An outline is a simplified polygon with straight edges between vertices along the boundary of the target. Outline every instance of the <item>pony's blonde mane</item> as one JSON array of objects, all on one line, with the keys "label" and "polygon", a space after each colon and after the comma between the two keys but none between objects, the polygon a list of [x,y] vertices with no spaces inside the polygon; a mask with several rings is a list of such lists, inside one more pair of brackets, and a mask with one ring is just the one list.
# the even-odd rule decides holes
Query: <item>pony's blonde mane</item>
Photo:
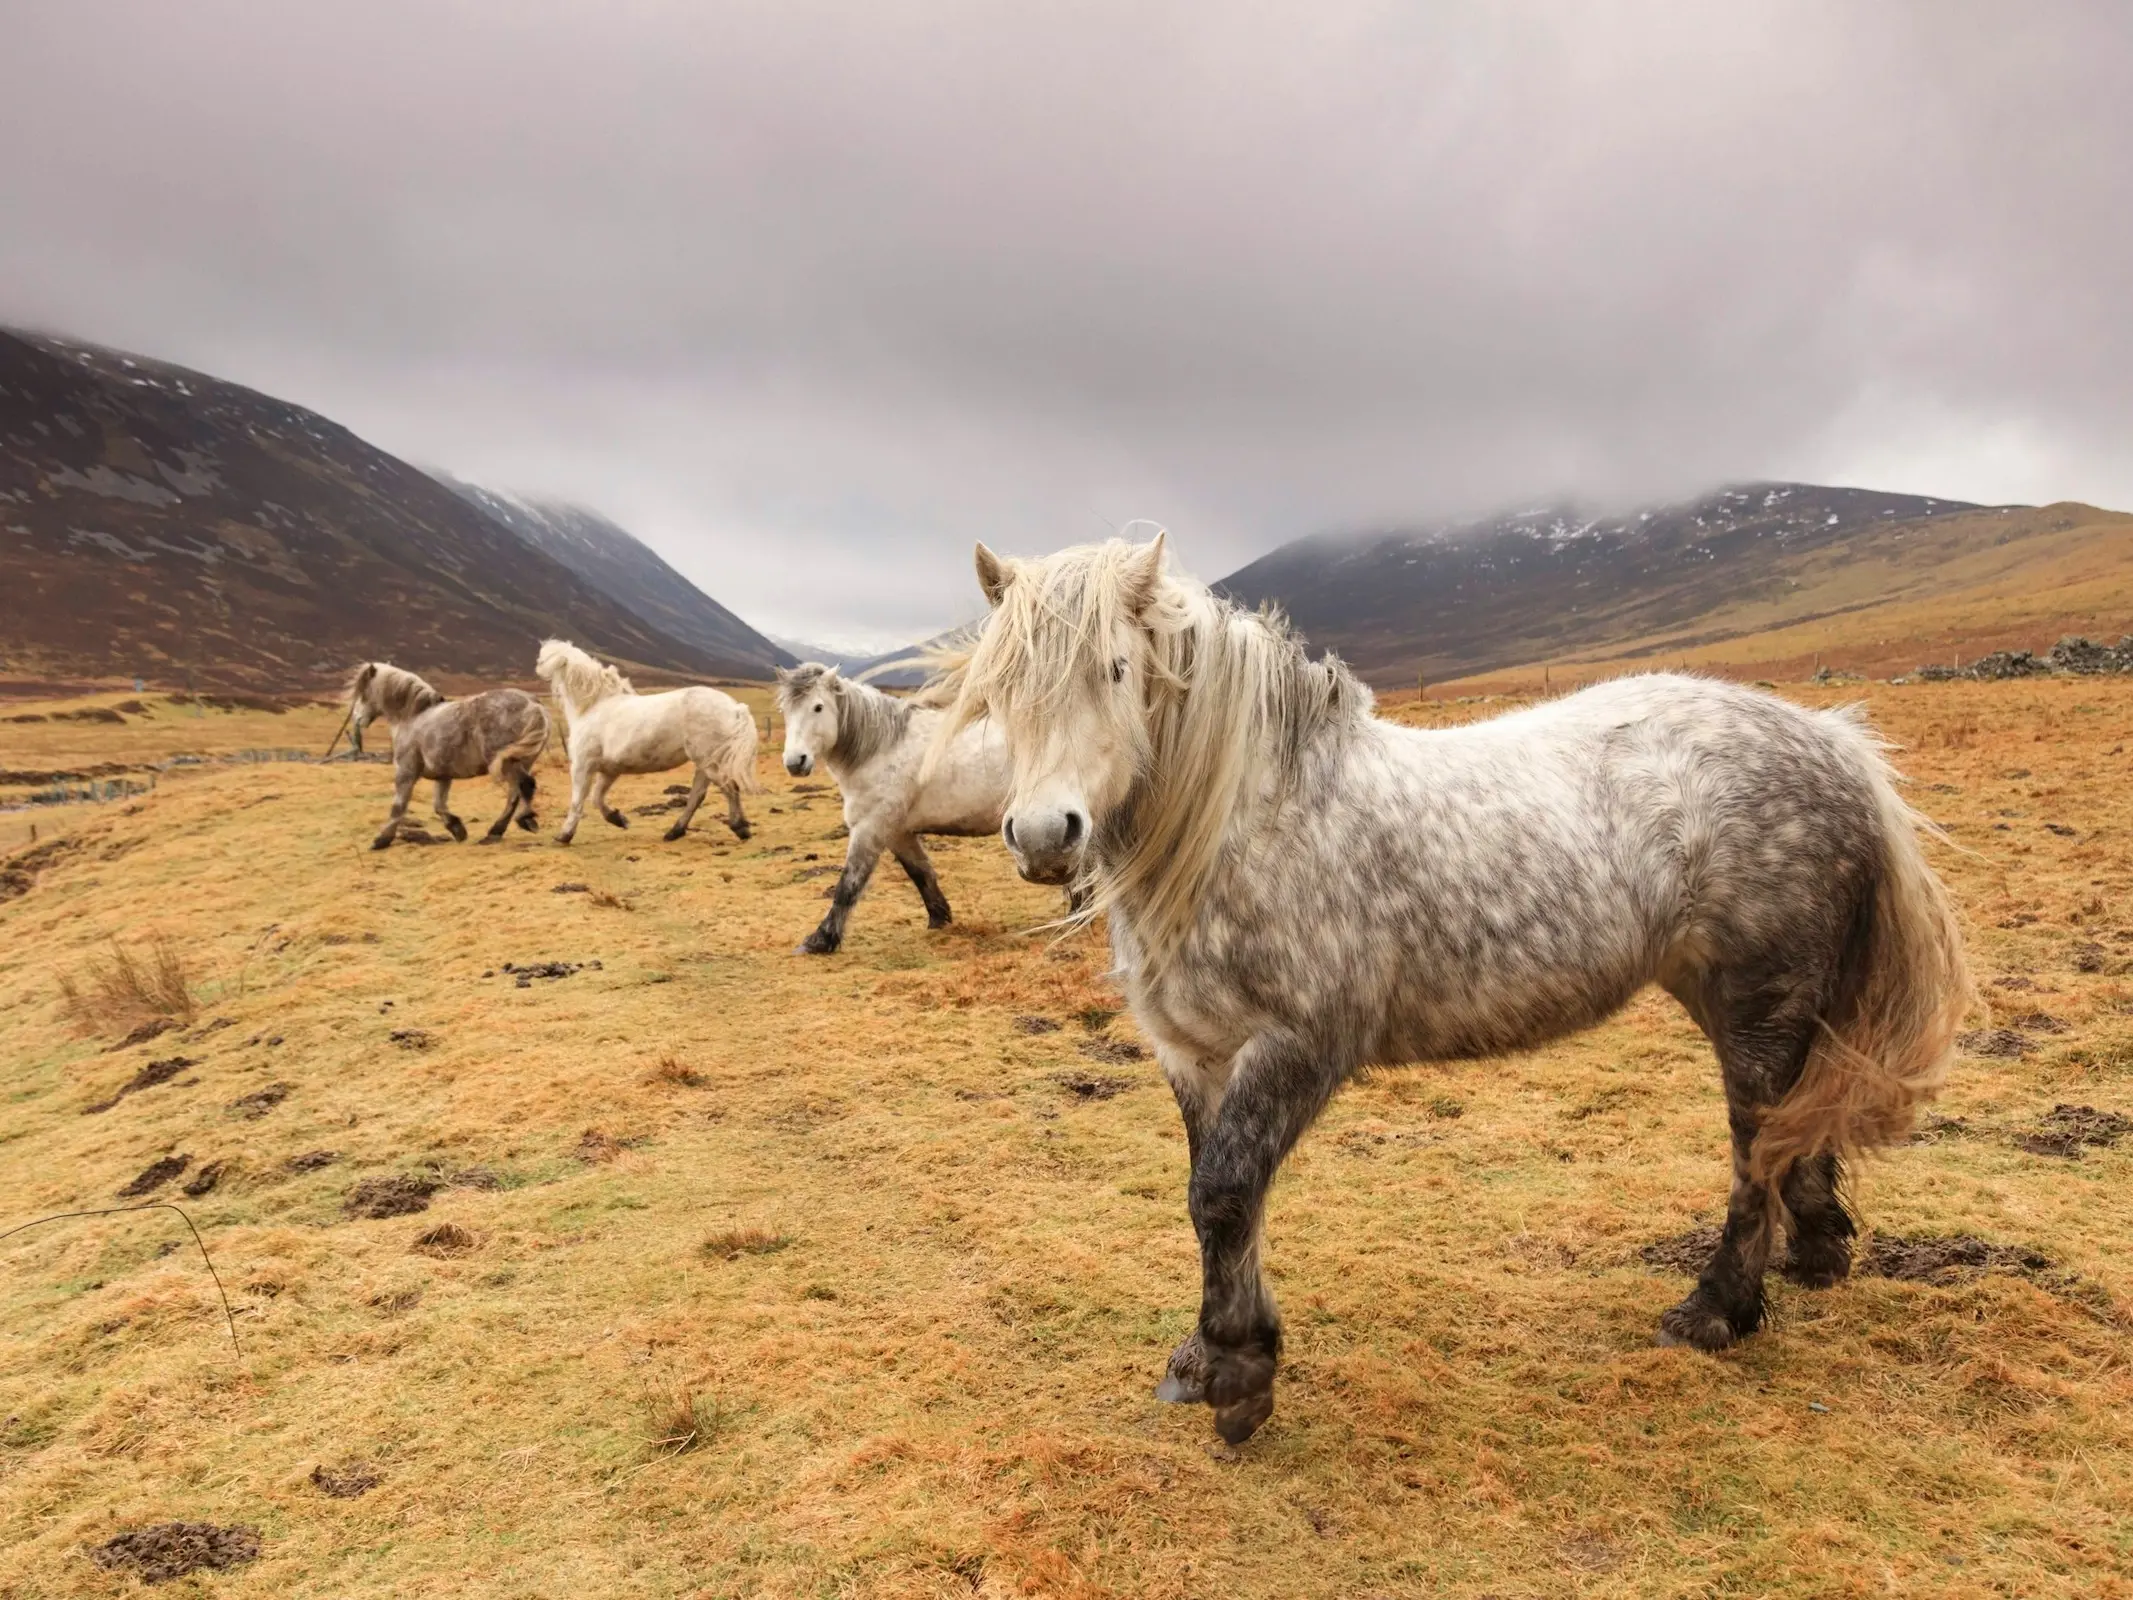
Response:
[{"label": "pony's blonde mane", "polygon": [[447,697],[414,673],[385,662],[367,662],[355,670],[349,681],[348,688],[351,710],[367,708],[374,715],[395,723],[404,722],[445,701]]},{"label": "pony's blonde mane", "polygon": [[537,675],[566,692],[569,703],[582,711],[614,695],[635,693],[632,683],[613,666],[599,661],[569,641],[549,638],[542,643],[536,665]]},{"label": "pony's blonde mane", "polygon": [[[1334,656],[1313,663],[1284,619],[1275,611],[1245,612],[1192,580],[1158,569],[1149,583],[1147,548],[1116,539],[1007,565],[1008,579],[992,614],[965,658],[949,665],[956,692],[940,741],[984,714],[1000,722],[1012,748],[1027,748],[1071,702],[1101,706],[1119,748],[1134,751],[1137,779],[1118,817],[1098,820],[1090,894],[1077,922],[1118,905],[1128,911],[1145,959],[1153,969],[1165,965],[1194,925],[1201,896],[1238,827],[1261,803],[1277,803],[1304,779],[1307,756],[1321,736],[1353,727],[1370,712],[1371,695]],[[1137,629],[1149,642],[1146,704],[1083,686],[1108,686],[1114,637],[1121,624]]]},{"label": "pony's blonde mane", "polygon": [[778,694],[781,713],[789,717],[808,696],[818,691],[831,695],[838,705],[838,730],[834,753],[842,760],[856,766],[899,741],[909,723],[914,702],[897,698],[863,681],[847,678],[823,663],[809,662],[778,674]]}]

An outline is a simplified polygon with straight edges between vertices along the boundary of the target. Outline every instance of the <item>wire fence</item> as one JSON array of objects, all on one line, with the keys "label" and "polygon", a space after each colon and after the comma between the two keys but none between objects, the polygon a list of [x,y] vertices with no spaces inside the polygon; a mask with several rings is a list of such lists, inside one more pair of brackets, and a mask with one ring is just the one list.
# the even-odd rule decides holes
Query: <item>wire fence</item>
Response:
[{"label": "wire fence", "polygon": [[290,763],[316,765],[361,763],[391,764],[391,754],[380,752],[344,752],[324,759],[314,751],[291,748],[254,748],[211,755],[181,754],[144,768],[145,777],[120,777],[77,780],[58,778],[0,801],[0,812],[78,804],[103,804],[152,792],[161,774],[174,769]]}]

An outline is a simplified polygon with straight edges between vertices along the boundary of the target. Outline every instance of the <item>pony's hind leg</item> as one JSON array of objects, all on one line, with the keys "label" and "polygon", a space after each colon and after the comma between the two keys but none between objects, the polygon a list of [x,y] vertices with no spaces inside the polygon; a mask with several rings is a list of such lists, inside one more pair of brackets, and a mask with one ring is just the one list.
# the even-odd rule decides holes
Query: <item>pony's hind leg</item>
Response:
[{"label": "pony's hind leg", "polygon": [[500,840],[517,813],[522,799],[527,793],[525,781],[529,776],[517,761],[507,761],[500,767],[497,777],[506,794],[506,803],[504,809],[484,833],[481,843],[492,844]]},{"label": "pony's hind leg", "polygon": [[696,771],[691,788],[680,816],[669,828],[664,835],[664,839],[671,842],[681,839],[687,832],[699,807],[706,796],[710,781],[709,775],[700,765]]},{"label": "pony's hind leg", "polygon": [[1781,1270],[1786,1278],[1807,1288],[1827,1288],[1849,1277],[1856,1226],[1842,1199],[1842,1172],[1838,1156],[1828,1153],[1797,1162],[1784,1177],[1782,1193],[1790,1225],[1790,1245]]},{"label": "pony's hind leg", "polygon": [[432,809],[455,841],[464,842],[468,836],[464,822],[449,809],[449,797],[452,780],[448,777],[434,780],[435,795]]},{"label": "pony's hind leg", "polygon": [[1659,1341],[1665,1344],[1686,1344],[1709,1352],[1724,1348],[1760,1329],[1765,1312],[1764,1279],[1779,1218],[1778,1196],[1751,1176],[1751,1153],[1763,1112],[1782,1098],[1800,1076],[1815,1035],[1820,986],[1810,981],[1790,982],[1764,975],[1767,980],[1715,984],[1720,992],[1691,1007],[1713,1039],[1723,1072],[1731,1143],[1732,1183],[1721,1241],[1690,1294],[1660,1318]]},{"label": "pony's hind leg", "polygon": [[531,769],[520,772],[519,780],[519,792],[522,804],[514,820],[522,830],[530,832],[538,831],[539,826],[534,807],[537,783]]},{"label": "pony's hind leg", "polygon": [[739,840],[746,841],[751,837],[752,827],[745,815],[742,805],[740,784],[729,778],[720,785],[727,801],[727,825]]},{"label": "pony's hind leg", "polygon": [[921,841],[914,835],[905,835],[892,845],[895,855],[918,891],[927,911],[929,927],[936,929],[949,925],[952,920],[951,909],[940,887],[934,866]]}]

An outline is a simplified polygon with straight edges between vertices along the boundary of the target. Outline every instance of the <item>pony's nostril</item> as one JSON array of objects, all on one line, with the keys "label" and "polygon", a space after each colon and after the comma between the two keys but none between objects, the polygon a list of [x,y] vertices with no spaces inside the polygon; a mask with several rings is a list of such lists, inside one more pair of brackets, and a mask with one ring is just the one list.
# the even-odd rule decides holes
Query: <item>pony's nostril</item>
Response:
[{"label": "pony's nostril", "polygon": [[1084,829],[1084,823],[1081,814],[1076,811],[1068,811],[1065,820],[1064,845],[1071,848],[1081,840]]},{"label": "pony's nostril", "polygon": [[1014,824],[1011,816],[1003,821],[1003,833],[1005,841],[1010,849],[1016,848],[1016,842]]}]

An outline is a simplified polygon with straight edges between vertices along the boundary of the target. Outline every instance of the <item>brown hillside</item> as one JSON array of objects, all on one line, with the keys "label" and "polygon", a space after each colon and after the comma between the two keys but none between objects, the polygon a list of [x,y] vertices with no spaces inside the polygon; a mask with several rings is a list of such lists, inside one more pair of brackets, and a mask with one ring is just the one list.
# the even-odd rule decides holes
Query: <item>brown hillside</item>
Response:
[{"label": "brown hillside", "polygon": [[0,666],[20,676],[127,675],[279,687],[308,683],[364,657],[390,657],[416,669],[492,677],[527,673],[540,636],[560,632],[623,660],[698,674],[767,675],[768,661],[728,659],[671,638],[429,477],[310,411],[195,372],[71,341],[0,331]]}]

